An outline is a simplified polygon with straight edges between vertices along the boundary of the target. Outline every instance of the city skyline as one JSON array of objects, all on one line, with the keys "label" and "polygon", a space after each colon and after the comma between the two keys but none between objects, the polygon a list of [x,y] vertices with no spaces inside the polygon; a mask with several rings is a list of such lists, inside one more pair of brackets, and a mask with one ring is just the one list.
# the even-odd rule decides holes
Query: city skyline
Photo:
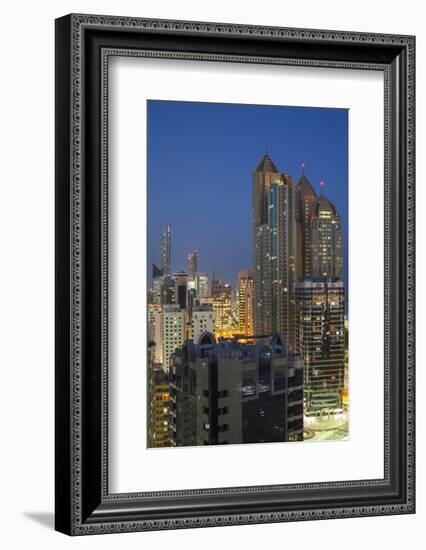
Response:
[{"label": "city skyline", "polygon": [[[266,151],[279,170],[291,176],[296,185],[299,181],[303,171],[318,195],[324,193],[336,207],[341,216],[343,231],[343,247],[346,252],[348,245],[347,139],[347,111],[342,109],[329,109],[153,101],[148,101],[148,259],[149,287],[152,283],[151,264],[161,265],[159,236],[167,224],[172,226],[173,240],[171,247],[171,273],[187,269],[187,255],[194,250],[198,251],[198,269],[211,279],[214,270],[218,279],[238,285],[238,270],[252,268],[252,232],[251,175]],[[347,289],[347,260],[345,253],[344,270],[345,289]],[[202,199],[198,203],[196,195],[202,188]],[[251,134],[246,127],[251,125],[257,130]],[[203,125],[209,128],[208,137],[202,130]],[[214,222],[219,215],[221,224]]]},{"label": "city skyline", "polygon": [[[170,112],[170,132],[161,133],[162,125],[150,115],[148,127],[153,126],[153,155],[149,154],[148,227],[148,273],[152,276],[148,288],[148,390],[149,414],[148,445],[153,447],[297,441],[346,438],[348,433],[348,325],[344,318],[347,307],[347,120],[347,111],[276,108],[253,106],[223,105],[174,104],[179,116],[189,108],[186,125],[179,126]],[[295,120],[303,131],[303,145],[327,173],[343,159],[339,184],[331,194],[322,177],[317,189],[312,183],[304,158],[297,178],[268,151],[251,159],[249,165],[237,152],[247,153],[243,127],[252,125],[252,134],[287,148],[295,139]],[[246,172],[243,179],[225,159],[229,153],[224,133],[229,122],[222,117],[228,113],[233,126],[232,135],[235,164],[243,162]],[[259,114],[282,128],[279,136],[254,123]],[[322,128],[321,140],[312,140],[315,124]],[[176,139],[173,151],[166,149],[171,134]],[[216,128],[209,116],[201,116],[200,108],[215,117]],[[202,123],[205,133],[190,132]],[[169,102],[160,102],[160,110],[170,108]],[[334,140],[322,139],[331,130]],[[156,164],[156,154],[161,154],[162,164]],[[218,141],[206,147],[213,135]],[[345,154],[338,156],[343,143]]]}]

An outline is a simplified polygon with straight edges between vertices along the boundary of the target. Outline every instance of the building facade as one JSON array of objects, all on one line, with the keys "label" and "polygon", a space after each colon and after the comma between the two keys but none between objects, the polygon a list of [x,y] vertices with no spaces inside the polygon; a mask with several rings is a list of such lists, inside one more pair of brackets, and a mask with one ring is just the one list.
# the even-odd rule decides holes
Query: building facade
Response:
[{"label": "building facade", "polygon": [[194,281],[197,272],[198,266],[198,253],[195,249],[189,253],[187,258],[188,264],[188,276],[190,281]]},{"label": "building facade", "polygon": [[212,303],[215,316],[215,333],[217,337],[228,336],[234,329],[232,311],[232,287],[229,283],[225,283],[220,280],[214,279],[212,282]]},{"label": "building facade", "polygon": [[297,278],[307,278],[311,276],[311,241],[310,234],[311,230],[310,223],[310,217],[313,205],[317,198],[316,194],[304,172],[304,165],[302,165],[302,175],[296,187],[296,213],[297,235],[296,270]]},{"label": "building facade", "polygon": [[[160,288],[160,303],[163,305],[167,305],[174,304],[176,300],[175,284],[175,280],[171,275],[161,277],[160,282],[161,283]],[[155,282],[159,279],[155,279],[154,283]]]},{"label": "building facade", "polygon": [[175,287],[175,303],[182,309],[187,308],[188,302],[188,274],[183,271],[179,271],[173,276]]},{"label": "building facade", "polygon": [[147,444],[149,448],[167,447],[171,446],[169,422],[170,418],[170,409],[169,411],[170,395],[168,377],[164,370],[159,365],[151,364],[148,373],[148,439]]},{"label": "building facade", "polygon": [[185,311],[174,305],[163,306],[162,329],[163,361],[163,367],[166,373],[169,371],[170,359],[171,354],[175,352],[176,349],[181,347],[185,339],[186,319]]},{"label": "building facade", "polygon": [[294,311],[296,267],[296,224],[295,220],[296,198],[295,186],[291,177],[282,173],[280,177],[276,182],[272,183],[268,195],[269,266],[269,297],[272,332],[279,332],[283,334],[287,344],[294,348]]},{"label": "building facade", "polygon": [[154,363],[162,363],[163,352],[162,337],[162,306],[159,304],[148,304],[148,333],[149,335],[148,340],[155,343],[154,354]]},{"label": "building facade", "polygon": [[198,341],[199,338],[204,332],[215,333],[215,314],[213,306],[206,304],[194,306],[192,310],[191,324],[192,332],[192,341]]},{"label": "building facade", "polygon": [[296,348],[304,363],[304,389],[305,411],[307,415],[318,415],[325,410],[339,413],[342,409],[342,394],[344,386],[345,343],[344,320],[344,282],[336,278],[316,278],[299,281],[296,285],[296,306],[297,310],[296,321]]},{"label": "building facade", "polygon": [[205,298],[209,296],[209,281],[208,274],[204,273],[196,273],[195,280],[195,287],[197,295],[197,298],[202,299],[200,298]]},{"label": "building facade", "polygon": [[280,173],[268,155],[266,154],[253,173],[253,262],[254,296],[253,304],[254,316],[254,332],[258,335],[270,335],[276,332],[282,333],[287,343],[294,347],[294,286],[296,278],[296,247],[297,243],[296,222],[296,189],[292,179],[288,174]]},{"label": "building facade", "polygon": [[311,275],[314,277],[337,277],[342,279],[343,275],[343,246],[342,231],[339,213],[333,204],[326,197],[322,196],[317,198],[312,207],[310,217],[311,260]]},{"label": "building facade", "polygon": [[171,227],[168,223],[162,231],[161,236],[161,271],[164,276],[171,276]]},{"label": "building facade", "polygon": [[276,167],[268,155],[266,153],[262,160],[258,165],[253,173],[252,196],[253,246],[254,308],[254,332],[259,335],[267,335],[272,333],[271,314],[271,302],[269,256],[268,200],[268,194],[272,183],[279,180],[280,175]]},{"label": "building facade", "polygon": [[248,336],[254,336],[253,327],[253,270],[240,270],[238,276],[238,332],[243,335]]},{"label": "building facade", "polygon": [[253,344],[242,344],[235,340],[223,340],[218,343],[211,333],[203,333],[197,343],[186,342],[182,349],[176,350],[171,359],[170,384],[170,425],[172,446],[274,442],[303,440],[303,371],[301,359],[289,350],[279,334],[268,340],[261,340]]}]

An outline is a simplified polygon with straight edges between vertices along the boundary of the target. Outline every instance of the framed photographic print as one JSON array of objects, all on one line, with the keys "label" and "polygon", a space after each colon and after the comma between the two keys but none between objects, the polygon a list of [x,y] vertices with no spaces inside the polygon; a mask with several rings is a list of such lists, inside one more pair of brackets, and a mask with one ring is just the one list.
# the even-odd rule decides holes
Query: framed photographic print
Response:
[{"label": "framed photographic print", "polygon": [[406,36],[69,14],[56,21],[56,529],[70,535],[414,513],[414,270],[415,38]]}]

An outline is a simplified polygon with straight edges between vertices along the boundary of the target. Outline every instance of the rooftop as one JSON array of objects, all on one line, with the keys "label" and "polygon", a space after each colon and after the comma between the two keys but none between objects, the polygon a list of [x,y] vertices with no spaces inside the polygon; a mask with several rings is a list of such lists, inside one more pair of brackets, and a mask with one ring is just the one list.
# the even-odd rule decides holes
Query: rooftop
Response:
[{"label": "rooftop", "polygon": [[278,170],[273,162],[267,153],[266,153],[260,162],[257,166],[255,170],[255,172],[273,172],[277,173],[279,171]]}]

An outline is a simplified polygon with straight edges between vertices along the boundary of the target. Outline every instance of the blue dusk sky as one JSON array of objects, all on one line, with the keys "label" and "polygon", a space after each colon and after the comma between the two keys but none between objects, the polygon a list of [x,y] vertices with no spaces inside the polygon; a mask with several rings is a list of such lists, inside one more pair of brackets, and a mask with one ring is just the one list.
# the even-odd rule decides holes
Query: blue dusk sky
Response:
[{"label": "blue dusk sky", "polygon": [[235,284],[239,269],[252,268],[252,173],[266,151],[280,171],[290,174],[296,184],[301,176],[301,163],[305,163],[305,174],[319,195],[320,181],[324,181],[323,194],[333,202],[340,213],[344,234],[345,277],[347,284],[348,218],[348,110],[342,109],[204,103],[149,100],[147,104],[148,116],[147,138],[148,168],[148,258],[149,284],[151,284],[151,266],[154,261],[160,268],[160,236],[162,228],[169,222],[172,229],[171,260],[172,272],[180,269],[187,270],[187,255],[190,250],[198,250],[198,271],[208,273],[210,278],[214,269],[217,278]]}]

